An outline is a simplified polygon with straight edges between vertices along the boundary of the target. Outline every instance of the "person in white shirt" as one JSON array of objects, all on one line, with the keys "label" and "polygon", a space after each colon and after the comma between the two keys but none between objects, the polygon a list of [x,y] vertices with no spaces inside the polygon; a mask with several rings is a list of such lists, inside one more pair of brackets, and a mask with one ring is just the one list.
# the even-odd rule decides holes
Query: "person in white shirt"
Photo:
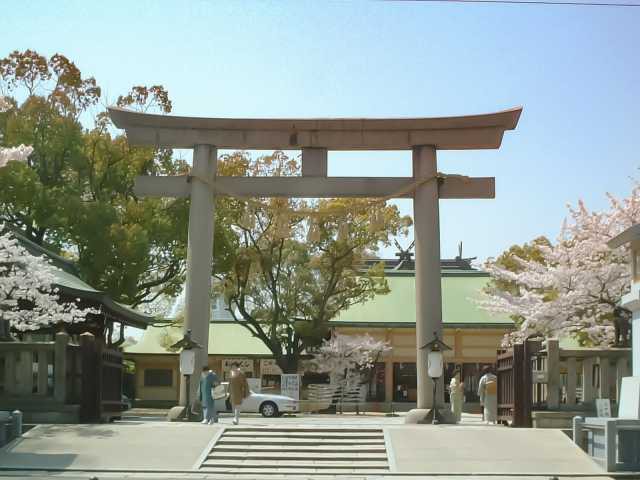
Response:
[{"label": "person in white shirt", "polygon": [[479,382],[478,394],[480,398],[481,405],[483,406],[483,420],[487,423],[497,424],[497,377],[492,371],[491,367],[484,367],[482,376]]}]

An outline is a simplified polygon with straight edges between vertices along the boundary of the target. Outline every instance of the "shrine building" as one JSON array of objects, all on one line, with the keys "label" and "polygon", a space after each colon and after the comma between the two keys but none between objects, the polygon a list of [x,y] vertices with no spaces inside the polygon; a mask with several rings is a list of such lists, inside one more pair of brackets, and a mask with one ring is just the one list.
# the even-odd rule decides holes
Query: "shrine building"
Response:
[{"label": "shrine building", "polygon": [[[392,407],[396,410],[408,410],[416,405],[415,269],[413,259],[408,255],[396,259],[382,259],[385,263],[385,274],[390,290],[387,295],[377,295],[370,301],[352,306],[330,322],[333,330],[342,334],[355,335],[367,334],[389,342],[392,349],[376,363],[367,391],[367,405],[363,407],[373,411],[389,411]],[[444,342],[453,349],[445,353],[446,363],[445,383],[458,365],[463,370],[467,403],[471,406],[478,401],[476,391],[481,369],[485,364],[493,364],[503,336],[514,328],[514,322],[508,317],[491,314],[481,309],[473,300],[481,298],[481,290],[489,281],[489,274],[473,267],[469,258],[441,259],[442,306],[444,331]],[[212,303],[212,318],[210,328],[208,351],[209,366],[225,379],[233,362],[239,362],[244,370],[264,391],[278,393],[280,386],[280,371],[266,346],[243,327],[235,323],[224,306],[222,298],[216,298]],[[125,348],[125,358],[135,364],[135,392],[131,392],[139,406],[172,406],[177,404],[179,396],[178,354],[166,348],[182,336],[182,329],[179,325],[174,327],[148,327],[139,343]],[[303,376],[303,400],[306,385],[328,381],[317,374],[301,372]]]}]

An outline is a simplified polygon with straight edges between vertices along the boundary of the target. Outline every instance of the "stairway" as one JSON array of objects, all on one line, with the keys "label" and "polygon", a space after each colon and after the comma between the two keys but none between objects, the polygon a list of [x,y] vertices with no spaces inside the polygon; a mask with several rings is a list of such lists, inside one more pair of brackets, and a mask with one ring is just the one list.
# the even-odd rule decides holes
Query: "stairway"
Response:
[{"label": "stairway", "polygon": [[270,473],[297,473],[301,474],[322,473],[382,473],[389,472],[389,468],[383,430],[378,428],[266,427],[227,427],[200,466],[200,471],[210,473],[258,473],[263,475]]}]

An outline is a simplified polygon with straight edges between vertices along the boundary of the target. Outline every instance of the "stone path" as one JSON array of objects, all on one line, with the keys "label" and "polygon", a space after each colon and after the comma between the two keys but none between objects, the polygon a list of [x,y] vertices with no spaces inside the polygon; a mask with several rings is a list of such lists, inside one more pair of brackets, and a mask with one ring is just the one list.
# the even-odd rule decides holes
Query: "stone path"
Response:
[{"label": "stone path", "polygon": [[403,418],[378,415],[317,415],[268,419],[243,415],[240,427],[232,427],[230,417],[223,417],[219,426],[158,421],[142,421],[141,416],[127,418],[122,422],[106,425],[55,425],[39,426],[0,451],[0,479],[30,478],[107,479],[233,479],[266,478],[270,480],[311,478],[321,480],[426,478],[444,480],[473,478],[487,480],[517,478],[521,480],[548,480],[553,475],[559,475],[560,480],[572,478],[607,478],[606,474],[559,431],[516,429],[482,425],[477,417],[465,418],[463,425],[402,425]]}]

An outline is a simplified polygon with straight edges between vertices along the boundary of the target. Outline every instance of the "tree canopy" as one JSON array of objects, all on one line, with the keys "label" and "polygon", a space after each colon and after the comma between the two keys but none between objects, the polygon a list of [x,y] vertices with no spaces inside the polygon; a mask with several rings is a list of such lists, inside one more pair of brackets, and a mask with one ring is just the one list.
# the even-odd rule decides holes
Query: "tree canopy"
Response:
[{"label": "tree canopy", "polygon": [[531,334],[550,336],[566,335],[575,337],[582,345],[607,345],[613,340],[614,328],[612,322],[613,310],[628,289],[630,281],[629,254],[627,247],[610,250],[606,243],[619,233],[640,221],[640,185],[636,184],[628,198],[621,200],[609,195],[609,209],[601,212],[590,211],[582,201],[577,206],[569,209],[569,219],[565,222],[555,243],[540,238],[523,247],[513,247],[495,260],[489,258],[486,267],[492,277],[492,284],[487,288],[488,298],[480,304],[489,311],[508,314],[517,319],[519,328],[508,340],[520,340]]},{"label": "tree canopy", "polygon": [[[162,148],[130,147],[123,135],[115,134],[106,112],[100,106],[101,90],[94,78],[84,76],[72,61],[57,53],[49,58],[29,50],[23,52],[15,51],[0,61],[0,93],[5,95],[5,106],[0,113],[0,146],[16,148],[28,144],[32,149],[26,162],[10,162],[0,170],[0,220],[19,230],[29,239],[74,259],[84,279],[97,288],[107,292],[115,299],[134,306],[148,304],[163,295],[174,296],[182,289],[185,270],[188,210],[188,199],[137,198],[132,191],[136,175],[171,175],[188,173],[188,163],[176,158],[171,150]],[[169,113],[173,107],[167,92],[161,85],[147,86],[138,85],[117,99],[116,105],[147,111]],[[224,226],[217,224],[217,253],[225,250]],[[80,119],[93,125],[86,129]]]},{"label": "tree canopy", "polygon": [[[237,322],[245,327],[271,350],[277,363],[284,372],[296,372],[302,354],[319,345],[329,332],[329,321],[351,305],[369,300],[375,295],[389,292],[382,263],[369,263],[379,244],[388,244],[392,236],[401,233],[410,223],[410,219],[401,217],[396,207],[366,199],[332,199],[309,202],[303,200],[278,198],[251,201],[229,198],[231,213],[226,219],[234,236],[230,271],[220,276],[223,293],[229,310]],[[299,174],[299,163],[279,151],[252,161],[241,153],[222,158],[219,169],[224,174],[293,176]]]}]

